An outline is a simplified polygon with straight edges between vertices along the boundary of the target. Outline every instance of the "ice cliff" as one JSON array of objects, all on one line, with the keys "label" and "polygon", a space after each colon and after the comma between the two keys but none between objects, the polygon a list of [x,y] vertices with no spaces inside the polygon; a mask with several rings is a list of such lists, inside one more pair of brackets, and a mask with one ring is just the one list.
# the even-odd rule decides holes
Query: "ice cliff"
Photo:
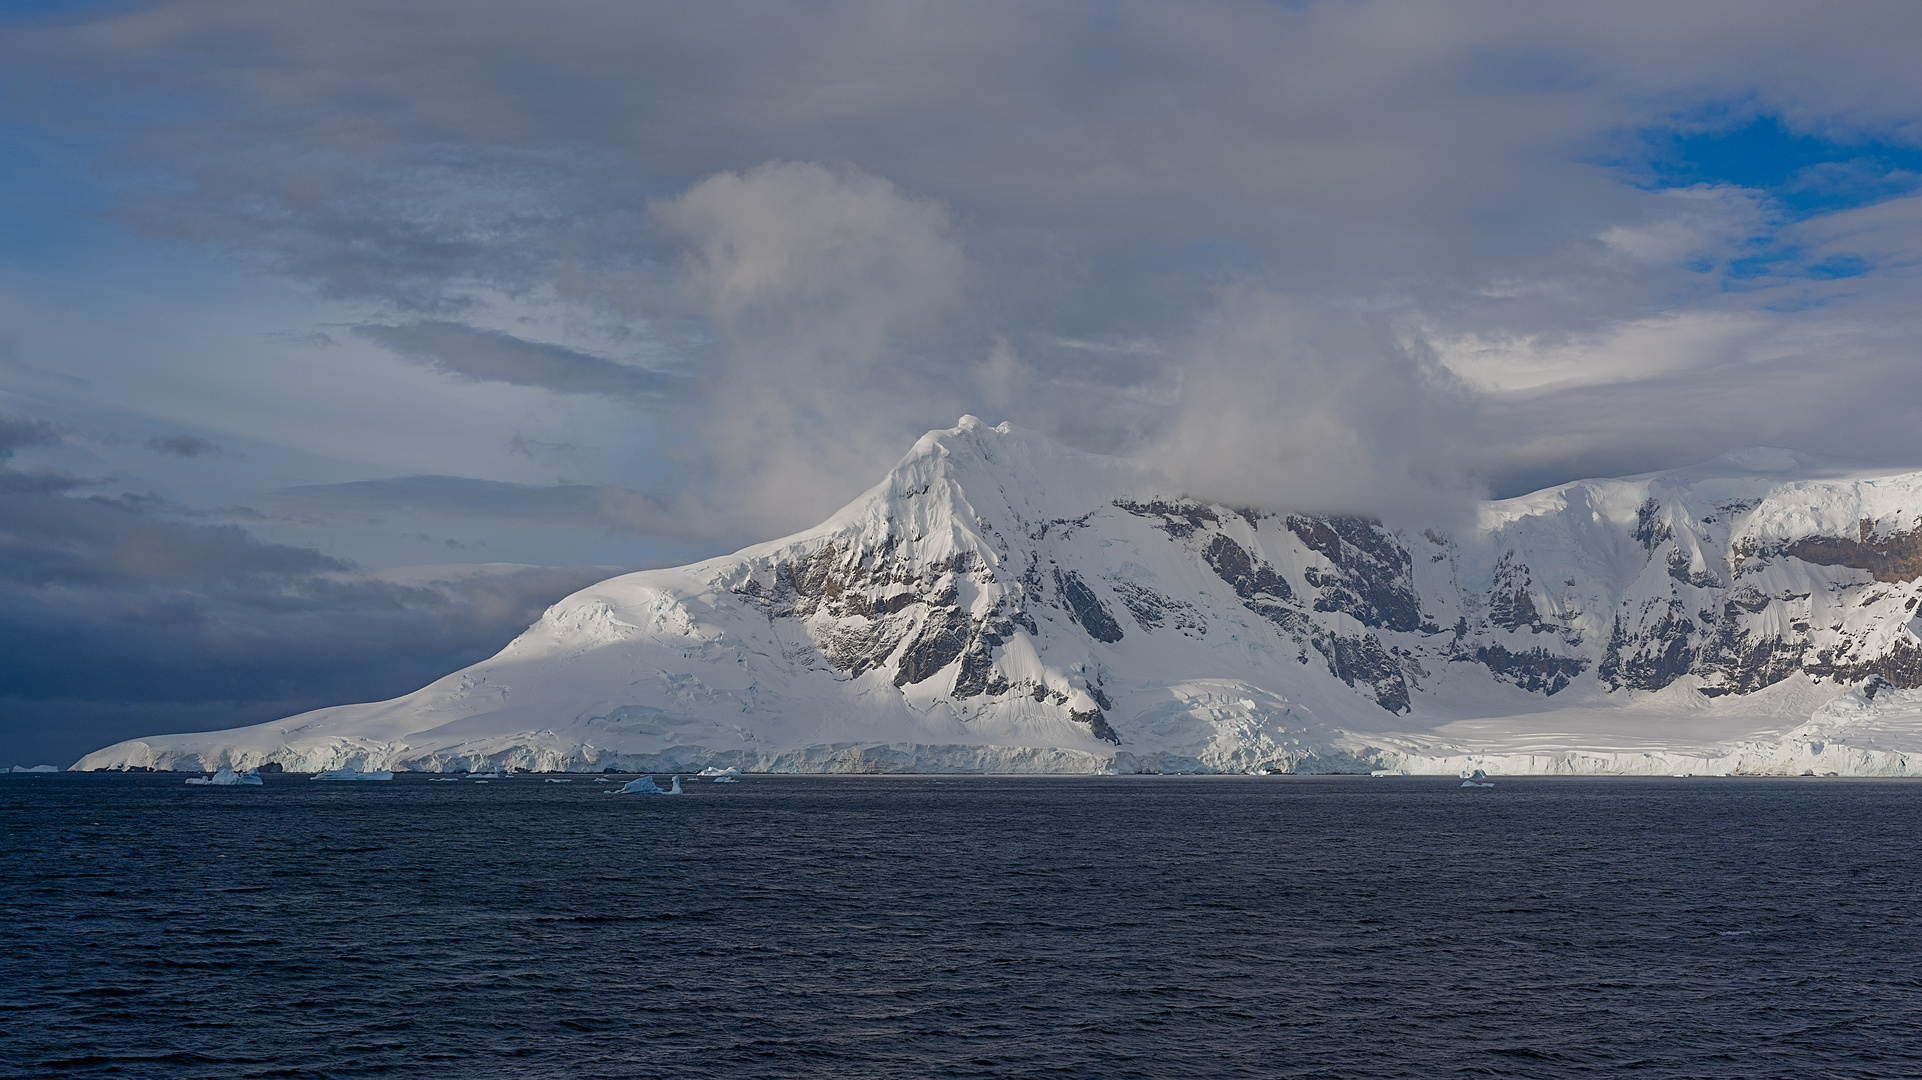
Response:
[{"label": "ice cliff", "polygon": [[1922,774],[1922,535],[1922,475],[1835,471],[1787,450],[1746,450],[1694,468],[1622,479],[1582,481],[1481,507],[1477,521],[1446,531],[1413,523],[1216,505],[1188,498],[1133,462],[1077,452],[1028,431],[968,419],[922,438],[887,478],[817,528],[705,563],[615,577],[564,599],[496,656],[391,702],[333,707],[246,729],[135,739],[88,755],[74,768],[460,770],[492,765],[548,770],[751,771],[1368,771],[1532,773],[1802,772],[1897,775]]}]

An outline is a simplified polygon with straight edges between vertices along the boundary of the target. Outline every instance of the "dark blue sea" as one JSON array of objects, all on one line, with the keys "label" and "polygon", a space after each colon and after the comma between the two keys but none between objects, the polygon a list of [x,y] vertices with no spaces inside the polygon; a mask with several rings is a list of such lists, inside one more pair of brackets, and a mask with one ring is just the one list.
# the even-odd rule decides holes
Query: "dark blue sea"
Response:
[{"label": "dark blue sea", "polygon": [[453,1077],[1913,1077],[1922,1075],[1922,783],[1820,779],[1501,779],[1488,790],[1441,778],[749,778],[732,785],[686,782],[684,797],[604,796],[593,779],[323,783],[275,775],[259,788],[187,787],[179,774],[0,776],[0,1077]]}]

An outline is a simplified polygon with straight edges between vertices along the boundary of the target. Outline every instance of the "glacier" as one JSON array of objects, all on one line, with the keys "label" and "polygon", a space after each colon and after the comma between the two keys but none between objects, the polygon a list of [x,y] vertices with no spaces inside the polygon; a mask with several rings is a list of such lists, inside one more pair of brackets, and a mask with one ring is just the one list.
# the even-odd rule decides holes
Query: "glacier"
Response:
[{"label": "glacier", "polygon": [[1479,507],[1455,526],[1227,505],[1191,498],[1142,462],[1076,451],[1031,431],[970,418],[924,436],[886,478],[817,527],[718,559],[615,577],[566,597],[496,655],[392,701],[331,707],[247,728],[131,739],[83,757],[73,769],[388,771],[1203,773],[1918,775],[1922,767],[1922,473],[1846,469],[1788,450],[1754,448],[1681,470],[1572,483]]}]

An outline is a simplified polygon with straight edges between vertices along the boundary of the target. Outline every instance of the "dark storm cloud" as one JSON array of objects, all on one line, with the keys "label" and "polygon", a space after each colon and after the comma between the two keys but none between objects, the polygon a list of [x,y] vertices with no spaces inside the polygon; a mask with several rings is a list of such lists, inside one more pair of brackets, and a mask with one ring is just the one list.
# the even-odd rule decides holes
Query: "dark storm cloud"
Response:
[{"label": "dark storm cloud", "polygon": [[57,428],[46,421],[0,414],[0,461],[11,459],[19,449],[27,447],[56,445],[61,441]]},{"label": "dark storm cloud", "polygon": [[161,454],[190,458],[221,453],[221,448],[215,444],[200,437],[186,434],[153,437],[145,444],[148,449]]},{"label": "dark storm cloud", "polygon": [[468,478],[440,476],[415,476],[324,485],[310,485],[284,489],[269,496],[269,505],[320,515],[360,515],[374,513],[395,513],[441,517],[568,522],[594,521],[600,505],[596,487],[585,485],[526,485]]},{"label": "dark storm cloud", "polygon": [[576,525],[596,525],[615,533],[682,541],[711,536],[721,525],[699,501],[677,492],[641,492],[617,485],[529,485],[462,477],[414,476],[324,485],[306,485],[273,492],[262,503],[273,512],[316,522],[380,516],[443,518],[542,523],[561,528]]},{"label": "dark storm cloud", "polygon": [[495,651],[560,596],[608,575],[604,567],[455,568],[402,581],[364,572],[312,549],[262,542],[239,528],[168,520],[156,500],[88,498],[15,490],[0,500],[0,536],[6,537],[0,576],[0,738],[16,757],[65,762],[99,745],[166,726],[187,729],[258,719],[347,700],[369,700],[400,694]]},{"label": "dark storm cloud", "polygon": [[682,380],[553,344],[532,342],[498,331],[479,330],[456,322],[420,321],[398,325],[362,325],[353,332],[404,357],[445,372],[480,381],[496,381],[569,393],[601,394],[619,398],[656,397],[673,391]]}]

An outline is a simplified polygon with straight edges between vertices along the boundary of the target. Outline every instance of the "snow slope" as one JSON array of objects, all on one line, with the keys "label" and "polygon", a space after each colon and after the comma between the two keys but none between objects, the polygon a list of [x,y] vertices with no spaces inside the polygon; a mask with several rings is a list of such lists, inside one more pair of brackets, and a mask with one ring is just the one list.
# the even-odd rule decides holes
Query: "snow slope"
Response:
[{"label": "snow slope", "polygon": [[1187,499],[1134,462],[1076,452],[1030,432],[965,417],[956,428],[928,433],[886,479],[817,528],[720,559],[614,578],[565,598],[498,655],[393,701],[329,708],[250,728],[132,740],[88,755],[74,768],[455,770],[500,765],[540,770],[949,771],[1018,772],[1484,770],[1493,773],[1801,772],[1894,775],[1922,772],[1922,586],[1922,476],[1841,473],[1790,451],[1748,450],[1694,468],[1625,479],[1583,481],[1482,507],[1477,523],[1452,535],[1413,524],[1208,505]]}]

